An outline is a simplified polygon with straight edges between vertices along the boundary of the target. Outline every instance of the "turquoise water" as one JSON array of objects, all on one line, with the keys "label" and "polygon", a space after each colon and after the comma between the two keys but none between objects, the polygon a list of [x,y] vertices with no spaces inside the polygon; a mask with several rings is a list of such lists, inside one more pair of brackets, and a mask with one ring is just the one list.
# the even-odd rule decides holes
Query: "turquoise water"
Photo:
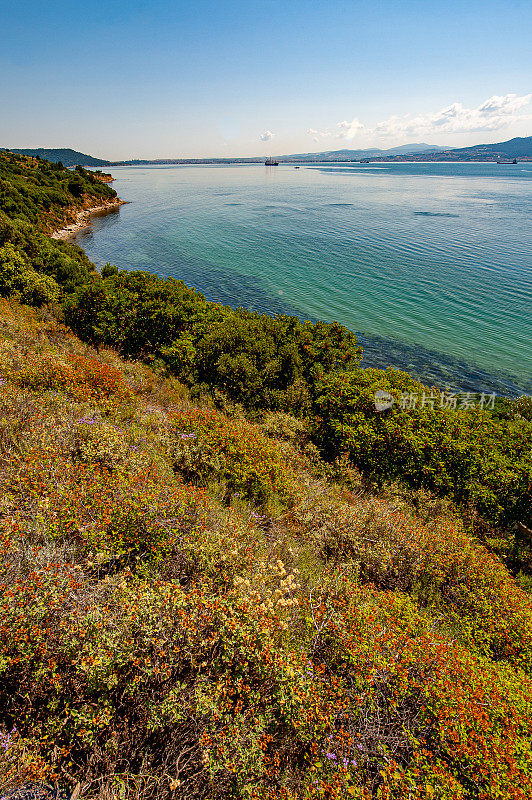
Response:
[{"label": "turquoise water", "polygon": [[116,213],[96,220],[92,230],[77,237],[77,241],[100,267],[107,261],[128,269],[141,269],[182,279],[202,292],[210,299],[264,311],[293,313],[308,319],[337,320],[359,334],[367,365],[397,366],[436,384],[474,391],[491,391],[511,395],[532,391],[532,164],[398,164],[283,166],[268,169],[262,165],[112,168],[114,187],[121,197],[132,202]]}]

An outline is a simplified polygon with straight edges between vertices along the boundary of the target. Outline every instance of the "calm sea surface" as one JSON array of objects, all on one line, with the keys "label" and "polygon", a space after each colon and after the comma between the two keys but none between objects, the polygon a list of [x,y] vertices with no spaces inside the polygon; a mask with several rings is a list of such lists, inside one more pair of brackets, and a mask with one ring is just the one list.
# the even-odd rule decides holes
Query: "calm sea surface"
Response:
[{"label": "calm sea surface", "polygon": [[358,333],[365,350],[364,364],[399,367],[440,386],[513,395],[532,392],[532,164],[400,164],[281,166],[272,169],[259,165],[112,168],[117,194],[130,202],[117,213],[95,220],[92,230],[77,236],[77,242],[100,267],[108,261],[126,269],[140,269],[178,278],[204,293],[208,299],[262,311],[291,313],[310,320],[338,321]]}]

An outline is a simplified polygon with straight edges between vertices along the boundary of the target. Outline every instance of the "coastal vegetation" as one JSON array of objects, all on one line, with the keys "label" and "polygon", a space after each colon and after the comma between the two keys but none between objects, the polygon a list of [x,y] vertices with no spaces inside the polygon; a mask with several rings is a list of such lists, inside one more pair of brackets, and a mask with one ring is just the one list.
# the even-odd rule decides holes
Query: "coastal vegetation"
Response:
[{"label": "coastal vegetation", "polygon": [[[100,274],[77,246],[47,236],[79,210],[117,197],[112,189],[87,172],[0,153],[0,661],[0,787],[5,791],[31,780],[71,791],[88,800],[253,799],[358,800],[524,800],[532,794],[532,627],[530,518],[532,409],[528,398],[474,408],[441,402],[441,393],[396,370],[363,369],[355,335],[338,324],[313,324],[283,315],[272,317],[207,302],[201,294],[177,281],[107,265]],[[384,411],[375,410],[375,391],[388,392],[396,402]],[[430,402],[403,403],[404,397],[424,395]]]},{"label": "coastal vegetation", "polygon": [[111,166],[111,162],[68,148],[33,148],[35,149],[25,148],[20,149],[14,148],[10,148],[12,152],[26,156],[37,157],[44,159],[50,162],[60,162],[67,167],[73,167],[80,165],[91,167]]}]

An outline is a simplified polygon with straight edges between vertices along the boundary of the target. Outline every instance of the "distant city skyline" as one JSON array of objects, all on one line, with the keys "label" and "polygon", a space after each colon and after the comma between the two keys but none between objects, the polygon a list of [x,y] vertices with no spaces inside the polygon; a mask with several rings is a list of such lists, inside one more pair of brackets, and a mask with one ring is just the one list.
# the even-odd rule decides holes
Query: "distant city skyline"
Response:
[{"label": "distant city skyline", "polygon": [[532,5],[522,0],[499,2],[472,0],[465,6],[456,2],[408,0],[400,4],[386,0],[369,5],[358,2],[288,0],[264,2],[187,2],[115,0],[89,7],[60,1],[22,0],[3,11],[0,35],[0,108],[0,147],[70,147],[105,159],[234,157],[376,147],[384,149],[414,142],[453,147],[502,141],[532,134],[532,58],[528,32],[532,29]]}]

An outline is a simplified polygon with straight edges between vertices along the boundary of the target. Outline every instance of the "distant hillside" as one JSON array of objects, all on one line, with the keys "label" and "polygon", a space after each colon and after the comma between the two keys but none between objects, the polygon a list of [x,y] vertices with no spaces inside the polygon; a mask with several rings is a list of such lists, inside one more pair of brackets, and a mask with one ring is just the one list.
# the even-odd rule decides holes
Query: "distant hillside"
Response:
[{"label": "distant hillside", "polygon": [[79,165],[95,167],[110,166],[111,162],[106,160],[100,159],[94,157],[69,148],[48,149],[44,148],[28,149],[24,149],[10,148],[11,151],[20,154],[35,157],[39,156],[41,158],[53,162],[60,162],[66,167],[71,167]]},{"label": "distant hillside", "polygon": [[[448,148],[424,143],[413,143],[385,150],[374,148],[359,150],[345,149],[312,153],[293,154],[278,156],[279,162],[291,162],[342,161],[357,160],[376,157],[389,157],[398,154],[444,151]],[[257,157],[211,158],[141,159],[130,159],[111,163],[110,166],[122,166],[195,164],[199,163],[203,164],[260,163],[264,162],[264,156],[255,156]]]},{"label": "distant hillside", "polygon": [[416,143],[414,144],[408,144],[382,151],[387,154],[395,154],[408,153],[406,154],[425,152],[435,152],[450,149],[445,146],[440,146],[423,143]]},{"label": "distant hillside", "polygon": [[455,149],[451,151],[455,156],[466,157],[470,155],[475,155],[505,158],[532,158],[532,136],[527,137],[517,137],[504,142],[492,144],[482,144],[467,148]]},{"label": "distant hillside", "polygon": [[500,159],[509,159],[532,160],[532,136],[528,137],[517,137],[507,141],[493,144],[481,144],[465,148],[460,148],[406,155],[406,154],[373,155],[368,157],[373,161],[389,160],[400,161],[412,160],[423,161],[496,161]]},{"label": "distant hillside", "polygon": [[313,153],[293,154],[280,157],[280,160],[323,161],[354,160],[369,158],[386,158],[392,156],[406,154],[417,154],[427,152],[433,153],[434,152],[444,151],[449,148],[436,145],[432,145],[424,143],[412,143],[388,149],[371,148],[355,150],[349,149],[345,149]]}]

